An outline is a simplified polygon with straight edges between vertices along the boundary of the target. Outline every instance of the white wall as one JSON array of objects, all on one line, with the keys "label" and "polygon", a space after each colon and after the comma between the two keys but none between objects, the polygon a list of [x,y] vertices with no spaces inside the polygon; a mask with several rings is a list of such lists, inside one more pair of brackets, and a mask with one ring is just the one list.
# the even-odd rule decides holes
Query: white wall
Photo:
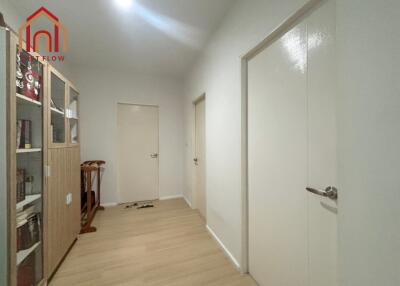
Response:
[{"label": "white wall", "polygon": [[[367,0],[338,0],[337,13],[340,102],[339,109],[343,116],[339,121],[341,131],[339,141],[340,161],[339,176],[342,196],[340,209],[350,212],[340,214],[340,285],[348,286],[369,285],[400,285],[400,236],[399,179],[400,163],[400,119],[399,53],[400,47],[400,2],[396,0],[381,1]],[[241,102],[240,57],[264,38],[287,17],[303,5],[307,1],[299,0],[286,1],[276,0],[248,0],[237,2],[225,19],[185,82],[185,128],[186,132],[185,197],[192,199],[193,116],[192,101],[206,91],[207,152],[207,183],[208,223],[220,239],[237,260],[241,262],[241,164]]]},{"label": "white wall", "polygon": [[[89,159],[103,159],[107,161],[107,171],[104,178],[103,197],[104,202],[113,203],[118,201],[116,183],[117,164],[115,160],[116,156],[115,150],[116,122],[116,103],[120,101],[134,103],[159,105],[160,109],[160,196],[163,197],[179,195],[183,194],[183,124],[182,81],[171,78],[162,77],[154,75],[145,75],[133,74],[129,71],[121,71],[117,72],[93,70],[79,66],[70,66],[68,62],[68,52],[65,62],[51,64],[73,82],[82,94],[81,114],[82,150],[82,160]],[[28,15],[21,15],[13,6],[11,0],[0,0],[0,10],[3,14],[8,25],[16,31]]]},{"label": "white wall", "polygon": [[12,6],[11,1],[7,0],[0,0],[0,11],[3,15],[6,23],[13,29],[17,31],[19,26],[23,23],[24,19],[24,17],[18,13],[14,7]]},{"label": "white wall", "polygon": [[182,83],[176,79],[162,77],[130,74],[129,72],[102,70],[96,70],[84,68],[78,68],[75,76],[77,86],[81,94],[81,148],[82,160],[102,159],[106,161],[106,169],[102,184],[102,200],[105,204],[118,202],[117,185],[117,169],[118,165],[117,158],[117,102],[125,103],[159,105],[160,119],[159,171],[160,197],[183,195],[183,122]]},{"label": "white wall", "polygon": [[187,78],[185,85],[185,120],[186,126],[185,195],[188,200],[192,201],[192,174],[193,140],[192,136],[193,118],[192,101],[204,92],[206,93],[206,128],[207,184],[208,224],[239,263],[242,259],[241,246],[242,242],[241,235],[242,230],[241,219],[241,169],[242,165],[241,150],[241,56],[255,46],[288,17],[306,3],[306,0],[293,0],[289,1],[273,0],[247,0],[237,2],[229,12],[193,70]]},{"label": "white wall", "polygon": [[337,38],[338,48],[339,110],[339,188],[340,192],[339,203],[339,269],[341,286],[373,286],[377,285],[394,286],[400,285],[400,73],[400,1],[396,0],[377,1],[373,0],[337,0]]}]

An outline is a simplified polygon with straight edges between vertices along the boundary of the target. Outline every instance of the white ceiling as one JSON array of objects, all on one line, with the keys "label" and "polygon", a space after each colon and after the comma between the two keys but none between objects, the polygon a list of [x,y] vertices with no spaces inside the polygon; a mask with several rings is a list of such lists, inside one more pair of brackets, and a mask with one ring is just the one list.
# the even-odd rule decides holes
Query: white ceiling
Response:
[{"label": "white ceiling", "polygon": [[224,15],[235,0],[134,0],[134,5],[127,9],[121,9],[115,2],[119,0],[17,0],[12,2],[19,14],[26,18],[42,5],[58,16],[61,22],[67,27],[69,34],[69,48],[66,58],[71,66],[87,66],[125,71],[130,70],[136,72],[166,74],[181,77],[188,71],[213,31],[217,28]]}]

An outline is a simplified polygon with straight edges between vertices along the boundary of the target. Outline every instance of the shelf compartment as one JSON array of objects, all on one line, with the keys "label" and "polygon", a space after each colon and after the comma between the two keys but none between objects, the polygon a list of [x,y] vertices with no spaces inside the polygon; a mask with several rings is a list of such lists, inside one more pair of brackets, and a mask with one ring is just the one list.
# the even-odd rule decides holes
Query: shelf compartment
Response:
[{"label": "shelf compartment", "polygon": [[31,253],[37,249],[37,247],[42,243],[39,241],[30,248],[25,250],[20,250],[22,251],[17,252],[17,257],[16,262],[17,266],[28,257]]},{"label": "shelf compartment", "polygon": [[55,108],[51,107],[50,106],[50,110],[55,113],[60,115],[65,116],[65,113]]},{"label": "shelf compartment", "polygon": [[32,195],[27,195],[24,201],[22,201],[16,204],[16,209],[18,210],[22,210],[24,206],[25,206],[41,198],[41,194],[36,194]]},{"label": "shelf compartment", "polygon": [[42,103],[39,101],[37,101],[26,96],[22,95],[18,93],[16,94],[17,100],[17,102],[19,102],[27,104],[32,104],[40,107],[41,105],[42,107]]},{"label": "shelf compartment", "polygon": [[40,148],[32,148],[30,149],[17,149],[16,152],[17,154],[24,153],[31,153],[40,152],[43,150]]}]

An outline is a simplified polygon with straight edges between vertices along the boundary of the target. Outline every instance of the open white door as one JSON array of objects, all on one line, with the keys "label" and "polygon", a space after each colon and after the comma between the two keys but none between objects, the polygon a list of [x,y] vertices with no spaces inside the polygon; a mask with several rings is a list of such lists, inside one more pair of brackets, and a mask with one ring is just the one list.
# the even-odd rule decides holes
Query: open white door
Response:
[{"label": "open white door", "polygon": [[148,106],[124,104],[118,104],[118,179],[119,199],[121,203],[158,199],[158,178],[159,174],[158,161],[158,140],[159,136],[158,123],[158,107],[154,106]]},{"label": "open white door", "polygon": [[324,2],[309,15],[251,59],[248,64],[248,146],[249,206],[249,272],[261,286],[337,286],[337,200],[305,191],[306,187],[321,194],[325,194],[326,187],[336,185],[336,124],[335,15],[335,0]]}]

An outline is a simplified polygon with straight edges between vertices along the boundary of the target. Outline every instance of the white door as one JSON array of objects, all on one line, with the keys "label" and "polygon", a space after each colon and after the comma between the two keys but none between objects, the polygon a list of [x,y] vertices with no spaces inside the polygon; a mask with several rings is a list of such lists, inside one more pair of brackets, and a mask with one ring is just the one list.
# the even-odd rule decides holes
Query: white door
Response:
[{"label": "white door", "polygon": [[158,143],[159,139],[158,120],[158,107],[126,104],[118,104],[118,179],[119,199],[121,203],[158,199],[158,178],[159,174],[158,161]]},{"label": "white door", "polygon": [[195,168],[195,199],[196,207],[199,211],[202,216],[206,219],[207,214],[206,209],[206,199],[205,176],[205,113],[205,99],[202,99],[195,104],[195,156],[194,160]]},{"label": "white door", "polygon": [[337,209],[336,200],[305,191],[306,187],[324,191],[326,186],[336,186],[336,153],[335,84],[335,1],[329,0],[319,7],[309,16],[250,60],[248,67],[248,99],[249,221],[249,272],[261,286],[337,286]]}]

